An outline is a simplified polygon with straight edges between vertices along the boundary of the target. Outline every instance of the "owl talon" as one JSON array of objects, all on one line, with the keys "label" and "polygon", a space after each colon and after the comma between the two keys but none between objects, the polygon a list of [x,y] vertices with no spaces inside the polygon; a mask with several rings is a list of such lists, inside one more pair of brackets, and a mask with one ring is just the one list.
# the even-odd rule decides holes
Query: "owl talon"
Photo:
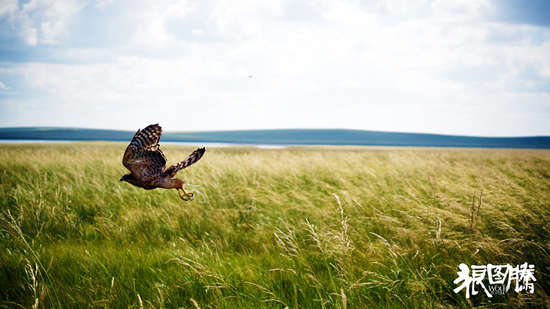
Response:
[{"label": "owl talon", "polygon": [[189,201],[193,200],[194,193],[188,193],[182,188],[178,188],[178,193],[180,198],[185,201]]}]

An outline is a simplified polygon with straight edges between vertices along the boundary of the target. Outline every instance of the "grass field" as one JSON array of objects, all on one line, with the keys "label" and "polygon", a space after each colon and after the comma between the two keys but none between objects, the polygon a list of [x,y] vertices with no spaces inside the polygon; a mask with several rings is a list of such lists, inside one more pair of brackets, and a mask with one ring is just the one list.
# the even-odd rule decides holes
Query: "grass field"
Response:
[{"label": "grass field", "polygon": [[[195,194],[195,202],[182,202],[174,189],[146,191],[118,181],[126,171],[120,163],[125,144],[118,143],[0,145],[0,307],[49,307],[284,308],[420,308],[483,305],[490,307],[546,307],[550,301],[550,150],[525,150],[366,148],[296,148],[274,149],[236,148],[209,148],[203,160],[178,175],[190,184],[187,188]],[[535,294],[509,292],[491,299],[479,294],[466,301],[464,292],[453,293],[459,264],[520,264],[525,262],[536,265]],[[164,146],[170,164],[185,158],[192,149],[188,147]]]}]

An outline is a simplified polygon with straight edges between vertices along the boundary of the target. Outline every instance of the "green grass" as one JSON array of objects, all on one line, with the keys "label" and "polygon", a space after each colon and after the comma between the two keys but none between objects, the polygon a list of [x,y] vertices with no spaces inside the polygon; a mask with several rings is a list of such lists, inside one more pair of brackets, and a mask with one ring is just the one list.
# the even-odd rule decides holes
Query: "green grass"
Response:
[{"label": "green grass", "polygon": [[[545,307],[550,300],[550,151],[521,150],[372,148],[346,147],[265,149],[243,148],[209,148],[203,160],[179,174],[195,195],[195,202],[182,202],[174,189],[146,191],[118,181],[125,171],[120,161],[125,145],[121,143],[77,143],[72,144],[0,145],[0,307],[49,307],[284,308],[393,308],[468,307],[475,305],[502,307]],[[491,299],[479,294],[466,301],[463,293],[453,293],[459,264],[518,264],[528,262],[536,266],[535,294],[509,292]],[[171,163],[185,158],[192,149],[188,147],[163,147]]]}]

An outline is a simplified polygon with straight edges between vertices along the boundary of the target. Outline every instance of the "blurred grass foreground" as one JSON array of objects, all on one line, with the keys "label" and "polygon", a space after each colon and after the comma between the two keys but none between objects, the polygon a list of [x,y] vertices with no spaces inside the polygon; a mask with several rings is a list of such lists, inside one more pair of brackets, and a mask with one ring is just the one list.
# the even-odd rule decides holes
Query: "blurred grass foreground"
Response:
[{"label": "blurred grass foreground", "polygon": [[[201,162],[179,173],[195,196],[194,202],[182,202],[174,189],[146,191],[118,181],[125,172],[120,160],[126,145],[121,143],[68,143],[70,144],[0,144],[0,307],[58,308],[71,307],[138,308],[147,307],[170,308],[385,308],[470,307],[477,304],[495,307],[546,307],[550,300],[550,150],[534,150],[332,147],[292,147],[280,149],[232,148],[209,148]],[[481,292],[467,300],[464,291],[453,293],[459,264],[521,264],[525,262],[535,265],[535,294],[517,293],[512,290],[489,299]],[[192,149],[188,147],[163,146],[170,164],[185,158]]]}]

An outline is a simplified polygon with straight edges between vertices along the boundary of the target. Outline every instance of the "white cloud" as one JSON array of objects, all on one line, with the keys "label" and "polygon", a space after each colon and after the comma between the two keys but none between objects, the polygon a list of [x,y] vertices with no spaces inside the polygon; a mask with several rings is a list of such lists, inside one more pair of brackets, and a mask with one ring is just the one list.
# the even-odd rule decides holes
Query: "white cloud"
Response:
[{"label": "white cloud", "polygon": [[32,0],[19,6],[17,1],[10,1],[2,0],[7,3],[0,3],[0,16],[7,15],[10,21],[18,30],[19,34],[24,42],[30,46],[35,46],[39,44],[55,44],[67,34],[69,25],[74,17],[85,5],[75,0]]},{"label": "white cloud", "polygon": [[112,4],[113,2],[113,0],[96,0],[96,7],[101,8],[107,7],[108,6]]},{"label": "white cloud", "polygon": [[0,0],[0,17],[7,14],[11,14],[17,10],[18,6],[18,1],[16,0]]},{"label": "white cloud", "polygon": [[340,87],[354,89],[358,89],[362,86],[361,85],[358,81],[354,80],[351,80],[347,79],[339,82]]}]

